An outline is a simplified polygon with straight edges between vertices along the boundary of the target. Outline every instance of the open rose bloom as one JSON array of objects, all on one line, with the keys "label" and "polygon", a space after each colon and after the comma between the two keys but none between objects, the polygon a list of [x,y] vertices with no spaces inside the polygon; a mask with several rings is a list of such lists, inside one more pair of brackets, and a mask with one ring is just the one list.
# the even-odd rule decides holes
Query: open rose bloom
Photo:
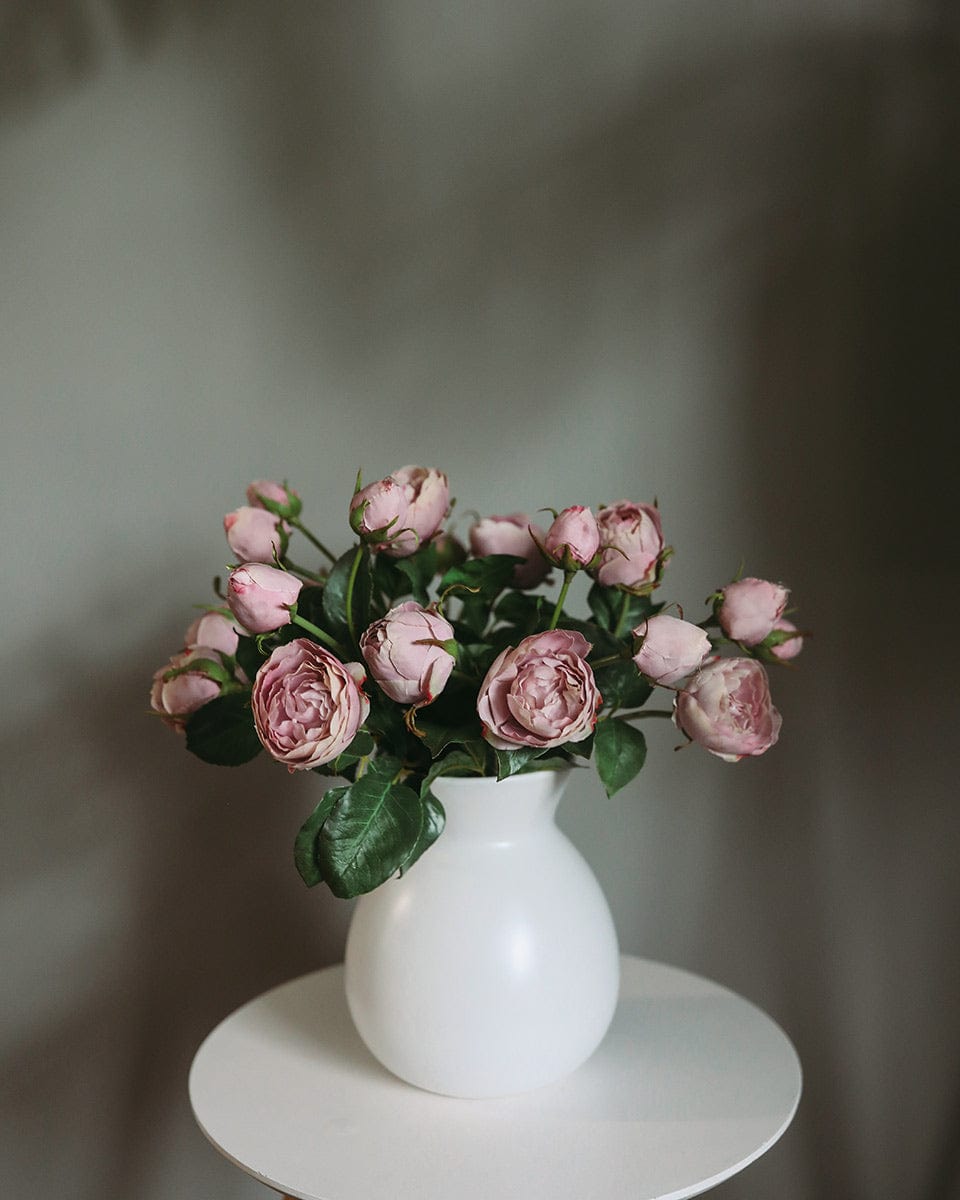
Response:
[{"label": "open rose bloom", "polygon": [[[289,769],[329,777],[316,808],[296,836],[295,863],[307,884],[324,882],[338,895],[357,895],[411,869],[442,831],[444,813],[430,788],[445,775],[496,777],[592,762],[609,796],[630,784],[644,764],[647,737],[665,726],[642,717],[671,718],[687,740],[725,761],[759,758],[777,742],[782,727],[766,674],[795,659],[805,638],[788,617],[786,586],[750,576],[714,590],[704,616],[687,620],[675,597],[660,597],[669,547],[658,505],[627,499],[591,506],[576,497],[527,497],[524,510],[473,518],[466,532],[458,523],[446,473],[433,465],[405,465],[342,494],[342,502],[322,505],[324,520],[340,523],[343,546],[306,528],[300,492],[266,477],[252,481],[223,521],[235,565],[215,603],[190,623],[182,644],[152,678],[149,704],[165,725],[185,734],[186,748],[210,764],[239,766],[263,751]],[[550,524],[530,514],[556,512]]]}]

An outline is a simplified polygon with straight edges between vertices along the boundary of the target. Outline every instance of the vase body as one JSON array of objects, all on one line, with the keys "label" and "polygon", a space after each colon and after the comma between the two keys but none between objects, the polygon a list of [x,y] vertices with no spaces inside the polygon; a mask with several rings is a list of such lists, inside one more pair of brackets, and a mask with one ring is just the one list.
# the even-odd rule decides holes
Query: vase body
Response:
[{"label": "vase body", "polygon": [[439,778],[432,789],[446,811],[446,826],[440,838],[404,876],[392,879],[357,902],[347,941],[345,974],[347,1002],[356,1028],[373,1055],[395,1075],[424,1089],[448,1095],[475,1098],[518,1093],[555,1081],[584,1062],[603,1038],[615,1010],[619,984],[619,952],[608,904],[588,864],[555,824],[555,811],[570,772],[547,771],[514,776],[500,783],[491,778]]}]

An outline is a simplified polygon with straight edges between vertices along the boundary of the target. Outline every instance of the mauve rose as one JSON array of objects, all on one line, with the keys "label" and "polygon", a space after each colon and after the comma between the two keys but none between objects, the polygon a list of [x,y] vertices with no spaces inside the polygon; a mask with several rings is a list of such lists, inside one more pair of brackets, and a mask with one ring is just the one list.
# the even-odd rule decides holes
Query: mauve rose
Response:
[{"label": "mauve rose", "polygon": [[[179,732],[184,730],[188,716],[220,694],[222,680],[229,678],[229,673],[222,664],[217,649],[207,646],[198,646],[172,656],[153,676],[150,699],[152,708],[161,715],[165,724]],[[188,666],[192,663],[196,663],[196,670],[187,671],[165,679],[171,672]],[[212,679],[210,672],[221,677]]]},{"label": "mauve rose", "polygon": [[600,509],[597,518],[602,553],[598,563],[589,573],[603,586],[619,586],[634,591],[649,591],[656,585],[664,548],[659,510],[654,505],[638,504],[624,500]]},{"label": "mauve rose", "polygon": [[514,514],[484,517],[474,524],[469,533],[471,552],[477,557],[500,554],[522,557],[525,561],[516,565],[513,578],[514,586],[521,589],[534,588],[542,582],[550,570],[550,565],[541,553],[535,538],[542,543],[546,533],[525,513]]},{"label": "mauve rose", "polygon": [[600,544],[600,535],[596,517],[588,507],[577,505],[568,507],[561,511],[551,524],[543,540],[543,549],[549,559],[556,565],[566,570],[574,570],[589,565],[597,554]]},{"label": "mauve rose", "polygon": [[[361,489],[354,494],[350,503],[350,523],[353,530],[362,540],[370,541],[370,535],[379,530],[387,530],[386,538],[394,538],[407,522],[409,503],[406,487],[394,478],[388,476]],[[385,539],[372,546],[376,550],[383,550],[390,544]]]},{"label": "mauve rose", "polygon": [[732,583],[722,590],[717,615],[721,628],[728,638],[747,646],[757,645],[769,634],[784,611],[789,593],[782,585],[756,578],[748,577]]},{"label": "mauve rose", "polygon": [[232,612],[244,629],[253,634],[271,632],[290,623],[289,607],[296,602],[303,583],[288,572],[261,563],[246,563],[231,572],[228,583],[228,604]]},{"label": "mauve rose", "polygon": [[233,656],[236,652],[238,644],[238,632],[231,619],[218,612],[212,611],[203,614],[191,623],[185,634],[185,645],[188,650],[200,645],[214,648],[227,656]]},{"label": "mauve rose", "polygon": [[255,480],[246,488],[246,496],[249,505],[256,508],[265,508],[264,499],[282,510],[281,515],[286,516],[297,516],[302,507],[299,494],[272,480]]},{"label": "mauve rose", "polygon": [[397,537],[389,542],[384,548],[387,554],[394,557],[406,557],[420,549],[437,533],[449,510],[449,487],[446,475],[436,469],[410,465],[392,472],[392,478],[404,488],[408,503],[407,513]]},{"label": "mauve rose", "polygon": [[282,556],[286,549],[287,538],[285,526],[279,517],[263,508],[243,506],[224,516],[223,525],[230,548],[240,562],[274,563],[275,556]]},{"label": "mauve rose", "polygon": [[635,638],[643,639],[633,659],[640,674],[653,682],[668,686],[675,684],[698,669],[711,651],[711,643],[705,631],[694,624],[667,614],[656,614],[632,630]]},{"label": "mauve rose", "polygon": [[685,735],[725,761],[736,761],[745,756],[761,755],[777,742],[782,721],[781,715],[772,704],[767,674],[760,662],[745,658],[717,658],[707,663],[675,698],[674,722]]},{"label": "mauve rose", "polygon": [[304,637],[277,648],[260,668],[254,681],[251,703],[257,734],[270,755],[293,770],[307,770],[331,761],[347,749],[369,712],[369,702],[360,687],[366,674],[360,663],[343,663],[327,650]]},{"label": "mauve rose", "polygon": [[[796,636],[788,638],[770,647],[770,651],[779,661],[788,661],[794,658],[801,652],[803,645],[803,638],[798,632]],[[782,617],[774,623],[773,632],[795,632],[798,628],[789,620]]]},{"label": "mauve rose", "polygon": [[557,629],[524,638],[516,648],[508,647],[492,664],[481,686],[476,707],[483,725],[483,736],[494,748],[507,749],[523,746],[546,748],[583,740],[592,732],[601,700],[591,667],[585,660],[592,646],[580,633]]},{"label": "mauve rose", "polygon": [[441,693],[447,682],[455,662],[453,655],[441,646],[423,643],[430,641],[452,641],[455,637],[453,628],[440,614],[423,608],[412,600],[393,608],[386,615],[369,626],[360,638],[360,650],[372,676],[387,695],[396,702],[406,705],[424,706],[430,703]]}]

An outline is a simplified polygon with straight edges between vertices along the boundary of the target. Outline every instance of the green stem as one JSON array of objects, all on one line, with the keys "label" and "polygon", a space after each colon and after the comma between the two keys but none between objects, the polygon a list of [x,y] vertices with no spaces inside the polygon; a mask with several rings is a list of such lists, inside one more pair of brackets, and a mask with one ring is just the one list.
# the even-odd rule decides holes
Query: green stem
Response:
[{"label": "green stem", "polygon": [[345,660],[350,656],[331,636],[308,620],[296,614],[291,617],[293,622],[311,633],[340,657]]},{"label": "green stem", "polygon": [[362,543],[357,546],[347,583],[345,598],[346,617],[348,628],[352,642],[357,643],[352,601],[356,580],[363,554],[364,547]]},{"label": "green stem", "polygon": [[618,713],[617,715],[619,719],[628,720],[651,718],[672,718],[673,714],[672,710],[636,710],[632,712]]},{"label": "green stem", "polygon": [[332,564],[337,561],[335,556],[321,543],[317,537],[313,534],[296,518],[288,518],[288,523],[304,535],[321,553],[325,555]]},{"label": "green stem", "polygon": [[325,577],[299,565],[289,558],[289,556],[284,556],[284,563],[285,567],[294,573],[305,577],[316,582],[323,582]]},{"label": "green stem", "polygon": [[577,571],[565,571],[563,584],[547,630],[553,630],[556,626],[563,608],[564,603],[572,580]]},{"label": "green stem", "polygon": [[628,656],[621,654],[607,656],[596,660],[588,660],[591,667],[596,669],[624,661],[626,660]]}]

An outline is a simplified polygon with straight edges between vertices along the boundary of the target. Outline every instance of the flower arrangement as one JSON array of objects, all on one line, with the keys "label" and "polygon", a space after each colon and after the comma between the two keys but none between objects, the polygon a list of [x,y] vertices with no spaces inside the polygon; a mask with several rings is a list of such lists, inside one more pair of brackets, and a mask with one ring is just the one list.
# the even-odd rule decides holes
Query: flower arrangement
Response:
[{"label": "flower arrangement", "polygon": [[[633,779],[645,763],[645,739],[634,722],[645,717],[671,717],[685,738],[727,762],[765,753],[777,740],[782,719],[772,704],[765,664],[783,664],[799,653],[804,635],[784,616],[789,592],[780,583],[741,577],[708,596],[709,614],[698,625],[654,599],[669,556],[657,505],[619,501],[594,512],[580,504],[564,508],[545,529],[526,513],[484,517],[471,525],[468,549],[443,525],[450,511],[449,481],[440,470],[409,466],[354,491],[348,513],[356,544],[337,558],[301,522],[301,497],[285,484],[262,480],[249,485],[246,505],[223,518],[227,541],[236,560],[219,606],[211,606],[186,630],[185,647],[154,675],[150,704],[168,726],[185,733],[187,748],[209,764],[240,765],[264,750],[291,770],[310,770],[346,781],[328,789],[295,838],[295,864],[307,885],[325,882],[337,896],[361,895],[409,868],[441,834],[445,816],[430,787],[442,775],[510,775],[593,759],[608,795]],[[565,611],[570,583],[580,571],[592,578],[583,619]],[[325,560],[315,571],[296,564],[287,551],[296,532]],[[643,708],[653,696],[668,696],[670,707]],[[548,596],[552,570],[560,574],[559,592]]]}]

